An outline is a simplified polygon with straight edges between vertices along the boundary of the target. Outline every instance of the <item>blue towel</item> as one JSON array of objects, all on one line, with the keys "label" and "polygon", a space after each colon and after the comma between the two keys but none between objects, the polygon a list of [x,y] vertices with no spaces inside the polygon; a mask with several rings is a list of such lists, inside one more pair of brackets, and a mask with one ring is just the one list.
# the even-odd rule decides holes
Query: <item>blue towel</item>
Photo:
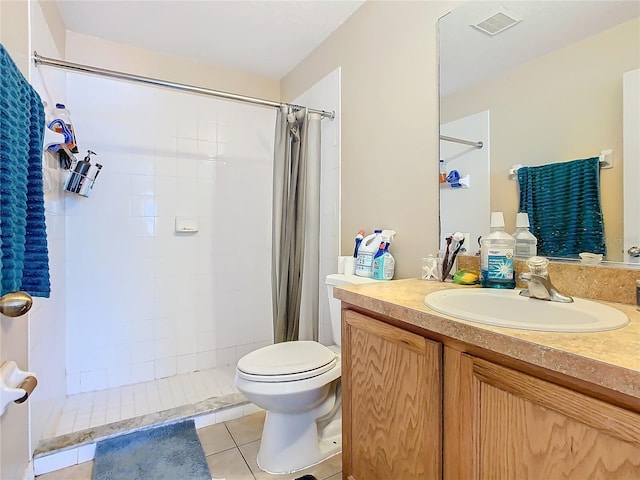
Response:
[{"label": "blue towel", "polygon": [[544,165],[533,167],[521,167],[518,171],[518,178],[520,194],[519,211],[528,213],[531,226],[530,230],[538,238],[538,255],[553,257],[578,257],[579,252],[586,252],[606,254],[603,217],[601,207],[599,178],[600,170],[598,157]]},{"label": "blue towel", "polygon": [[43,104],[39,96],[23,76],[4,47],[0,43],[0,277],[1,294],[22,290],[34,296],[49,297],[50,287],[48,253],[46,233],[43,186],[42,161],[44,126],[45,120]]}]

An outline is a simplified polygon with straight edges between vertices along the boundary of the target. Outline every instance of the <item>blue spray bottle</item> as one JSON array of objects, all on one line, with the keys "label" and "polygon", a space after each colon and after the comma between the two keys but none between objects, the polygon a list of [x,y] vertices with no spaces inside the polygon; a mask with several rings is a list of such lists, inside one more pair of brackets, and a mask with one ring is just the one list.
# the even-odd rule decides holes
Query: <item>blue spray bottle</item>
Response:
[{"label": "blue spray bottle", "polygon": [[383,265],[384,263],[383,256],[386,250],[387,243],[384,241],[380,243],[379,248],[373,258],[372,274],[372,278],[380,280],[382,279]]},{"label": "blue spray bottle", "polygon": [[382,235],[382,240],[378,251],[374,257],[373,261],[372,278],[379,280],[390,280],[393,278],[395,267],[395,260],[393,256],[389,251],[389,247],[396,232],[392,230],[383,230]]}]

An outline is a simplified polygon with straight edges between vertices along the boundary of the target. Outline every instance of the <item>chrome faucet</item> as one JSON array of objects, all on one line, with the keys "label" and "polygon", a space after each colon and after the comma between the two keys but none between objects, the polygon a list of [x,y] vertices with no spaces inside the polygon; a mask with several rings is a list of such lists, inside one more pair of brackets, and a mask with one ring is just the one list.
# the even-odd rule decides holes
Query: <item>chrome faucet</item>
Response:
[{"label": "chrome faucet", "polygon": [[543,300],[565,303],[569,303],[573,302],[573,298],[563,295],[555,288],[550,279],[547,269],[549,262],[548,258],[535,256],[528,259],[526,263],[530,270],[529,272],[523,272],[518,277],[527,284],[527,289],[520,291],[520,295]]}]

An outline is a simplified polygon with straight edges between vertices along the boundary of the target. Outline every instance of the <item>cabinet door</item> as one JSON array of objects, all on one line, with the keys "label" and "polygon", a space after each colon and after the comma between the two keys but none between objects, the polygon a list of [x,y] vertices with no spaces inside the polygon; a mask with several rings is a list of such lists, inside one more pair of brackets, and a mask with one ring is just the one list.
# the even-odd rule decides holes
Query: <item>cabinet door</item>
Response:
[{"label": "cabinet door", "polygon": [[636,480],[640,478],[640,418],[639,414],[523,373],[457,352],[445,348],[445,410],[444,434],[445,440],[444,477],[451,480],[470,479],[554,480],[558,479],[593,480]]},{"label": "cabinet door", "polygon": [[342,351],[343,419],[343,478],[354,480],[428,480],[441,478],[441,344],[427,340],[423,337],[346,309],[343,313]]}]

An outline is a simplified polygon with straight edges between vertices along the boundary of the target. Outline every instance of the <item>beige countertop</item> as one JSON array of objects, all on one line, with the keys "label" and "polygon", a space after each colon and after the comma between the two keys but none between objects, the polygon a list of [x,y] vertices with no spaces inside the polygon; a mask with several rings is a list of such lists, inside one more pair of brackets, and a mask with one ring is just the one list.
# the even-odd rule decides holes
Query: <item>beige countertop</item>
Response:
[{"label": "beige countertop", "polygon": [[334,296],[346,303],[392,318],[421,330],[496,352],[502,355],[594,384],[640,399],[640,313],[634,306],[616,303],[600,302],[623,311],[631,321],[628,326],[616,330],[594,333],[551,333],[490,326],[459,319],[433,311],[423,304],[425,294],[445,288],[477,288],[413,279],[408,279],[334,288]]}]

